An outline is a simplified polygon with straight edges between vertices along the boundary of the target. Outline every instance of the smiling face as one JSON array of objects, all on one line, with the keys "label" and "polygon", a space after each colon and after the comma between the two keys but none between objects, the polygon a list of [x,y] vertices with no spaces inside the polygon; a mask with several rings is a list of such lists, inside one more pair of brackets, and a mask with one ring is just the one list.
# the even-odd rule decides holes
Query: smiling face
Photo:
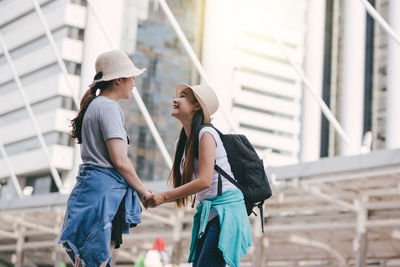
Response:
[{"label": "smiling face", "polygon": [[186,88],[179,92],[177,97],[173,101],[173,109],[171,113],[171,116],[175,117],[182,122],[188,120],[192,120],[193,117],[196,111],[201,109],[200,105],[197,101],[194,95],[192,90],[190,88]]}]

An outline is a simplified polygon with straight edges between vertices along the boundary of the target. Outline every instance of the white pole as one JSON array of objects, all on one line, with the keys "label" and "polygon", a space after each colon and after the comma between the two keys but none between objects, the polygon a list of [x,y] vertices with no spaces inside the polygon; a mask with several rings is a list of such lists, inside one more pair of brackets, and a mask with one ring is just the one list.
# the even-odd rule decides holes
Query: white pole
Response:
[{"label": "white pole", "polygon": [[57,60],[58,64],[62,70],[63,76],[67,84],[67,85],[71,91],[74,103],[77,109],[79,109],[80,104],[78,98],[78,91],[75,90],[69,80],[68,76],[68,72],[62,57],[58,50],[57,46],[55,42],[52,34],[49,28],[45,18],[39,5],[37,1],[38,0],[32,0],[34,4],[35,9],[42,23],[47,37],[50,43]]},{"label": "white pole", "polygon": [[21,188],[15,173],[10,161],[7,154],[3,144],[0,139],[0,149],[3,157],[7,166],[8,170],[9,170],[11,179],[15,189],[20,199],[23,196]]},{"label": "white pole", "polygon": [[[104,27],[99,18],[99,14],[98,16],[97,11],[94,7],[91,0],[87,0],[88,4],[89,4],[88,7],[89,8],[92,15],[95,20],[101,31],[101,32],[106,33],[106,31]],[[115,46],[111,40],[108,34],[104,34],[104,38],[105,38],[108,45],[111,48],[115,47]]]},{"label": "white pole", "polygon": [[[387,72],[386,111],[386,148],[400,148],[400,122],[398,117],[400,113],[400,77],[399,73],[400,67],[400,48],[394,39],[388,38]],[[400,33],[400,1],[396,0],[389,0],[389,21],[396,33]]]},{"label": "white pole", "polygon": [[286,57],[302,80],[305,85],[305,87],[317,102],[321,110],[328,120],[330,122],[341,137],[347,144],[350,148],[353,146],[349,138],[339,123],[321,98],[315,91],[311,85],[311,84],[299,65],[295,63],[295,62],[288,53],[286,49],[279,38],[274,33],[274,38]]},{"label": "white pole", "polygon": [[[360,2],[354,1],[345,1],[344,20],[343,53],[343,77],[341,95],[341,122],[346,132],[350,137],[356,147],[360,147],[362,142],[363,129],[364,101],[364,79],[365,57],[366,18],[366,14]],[[343,143],[341,144],[341,154],[345,155],[358,154],[360,150],[357,151]]]},{"label": "white pole", "polygon": [[[315,90],[316,95],[321,97],[322,93],[323,75],[324,40],[325,20],[325,0],[308,0],[307,17],[306,46],[305,69],[305,73],[309,79],[310,83]],[[321,113],[318,104],[312,97],[308,90],[303,90],[302,113],[301,136],[301,140],[300,161],[314,161],[319,159],[320,153],[321,125]]]},{"label": "white pole", "polygon": [[[215,89],[212,84],[210,79],[204,69],[202,65],[197,57],[185,35],[180,27],[168,5],[165,0],[158,0],[162,8],[179,38],[182,44],[192,61],[200,75],[203,79],[206,84]],[[220,109],[229,125],[231,131],[233,132],[235,129],[234,125],[232,121],[225,111],[225,108],[221,105],[223,105],[220,100]],[[219,94],[218,90],[215,90],[217,94]]]},{"label": "white pole", "polygon": [[[399,46],[400,44],[400,38],[398,34],[397,35],[396,30],[393,30],[390,26],[375,9],[367,0],[360,0],[361,2],[364,6],[369,14],[382,26],[393,39]],[[390,9],[393,7],[395,6],[391,4],[399,1],[394,0],[396,1],[391,1],[390,4],[389,13],[392,11],[392,12],[394,11]]]},{"label": "white pole", "polygon": [[64,188],[60,177],[58,173],[51,160],[50,154],[41,132],[35,116],[32,110],[31,106],[27,97],[24,91],[22,84],[15,68],[4,40],[0,32],[0,42],[3,48],[5,56],[12,72],[16,83],[20,92],[25,105],[27,111],[32,122],[38,138],[46,158],[49,164],[51,173],[53,177],[54,181],[60,192],[62,192]]}]

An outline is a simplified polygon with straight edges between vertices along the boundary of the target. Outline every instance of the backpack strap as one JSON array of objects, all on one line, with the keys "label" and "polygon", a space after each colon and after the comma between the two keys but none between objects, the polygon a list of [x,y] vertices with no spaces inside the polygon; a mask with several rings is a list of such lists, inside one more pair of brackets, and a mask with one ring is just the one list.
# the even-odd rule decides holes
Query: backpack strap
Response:
[{"label": "backpack strap", "polygon": [[[218,183],[217,192],[217,196],[221,196],[222,194],[222,180],[221,175],[218,171]],[[216,161],[215,159],[214,166],[215,167],[216,165]]]},{"label": "backpack strap", "polygon": [[[221,174],[239,189],[242,191],[244,191],[243,190],[240,184],[232,177],[228,174],[221,168],[215,162],[214,167],[214,168],[218,173],[218,183],[217,194],[218,196],[222,195],[222,183]],[[223,133],[222,133],[212,124],[204,124],[200,126],[200,130],[205,127],[211,127],[216,130],[216,131],[222,139]]]},{"label": "backpack strap", "polygon": [[222,140],[223,133],[216,128],[213,124],[209,123],[210,124],[202,124],[200,127],[199,131],[205,127],[210,127],[214,129],[215,131],[216,129],[216,131],[221,138]]},{"label": "backpack strap", "polygon": [[264,222],[263,217],[264,219],[263,214],[263,205],[264,201],[261,202],[257,205],[259,209],[260,213],[261,224],[262,228],[262,233],[264,233]]},{"label": "backpack strap", "polygon": [[192,208],[194,208],[195,203],[196,199],[196,195],[195,193],[192,201],[191,209]]},{"label": "backpack strap", "polygon": [[222,195],[222,182],[221,175],[222,174],[218,173],[218,182],[217,195],[220,196]]},{"label": "backpack strap", "polygon": [[216,164],[215,163],[214,168],[219,174],[219,175],[221,174],[228,180],[238,188],[238,189],[242,190],[242,188],[240,184],[232,177],[228,174],[221,168]]}]

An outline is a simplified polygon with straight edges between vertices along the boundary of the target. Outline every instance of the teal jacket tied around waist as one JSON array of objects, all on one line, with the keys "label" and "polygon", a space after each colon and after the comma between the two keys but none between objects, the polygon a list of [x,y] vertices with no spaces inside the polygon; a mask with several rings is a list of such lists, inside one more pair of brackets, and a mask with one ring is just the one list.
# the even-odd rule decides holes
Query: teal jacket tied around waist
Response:
[{"label": "teal jacket tied around waist", "polygon": [[251,230],[249,221],[244,203],[244,198],[242,192],[237,189],[233,189],[224,192],[221,196],[217,196],[210,200],[202,200],[197,207],[197,211],[194,217],[189,258],[189,263],[194,261],[199,240],[204,235],[211,207],[215,209],[219,217],[220,228],[221,228],[219,239],[218,248],[222,251],[225,262],[231,267],[236,267],[240,266],[240,258],[247,254],[247,248],[252,245],[251,236]]}]

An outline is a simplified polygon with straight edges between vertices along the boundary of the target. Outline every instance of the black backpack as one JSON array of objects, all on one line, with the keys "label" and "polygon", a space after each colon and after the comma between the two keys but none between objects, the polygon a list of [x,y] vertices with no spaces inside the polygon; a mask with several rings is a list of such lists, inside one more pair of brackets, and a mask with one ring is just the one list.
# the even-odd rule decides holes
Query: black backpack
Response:
[{"label": "black backpack", "polygon": [[219,135],[226,151],[228,160],[233,174],[236,180],[215,164],[214,167],[218,174],[218,190],[217,195],[222,195],[222,185],[221,174],[243,192],[247,213],[250,216],[253,212],[257,217],[257,214],[252,209],[257,206],[260,211],[260,216],[262,228],[262,232],[264,232],[263,221],[263,205],[264,201],[272,196],[272,192],[269,183],[264,167],[263,160],[260,159],[255,150],[248,140],[244,135],[236,134],[223,134],[211,124],[204,124],[199,128],[201,129],[208,126],[214,128]]}]

